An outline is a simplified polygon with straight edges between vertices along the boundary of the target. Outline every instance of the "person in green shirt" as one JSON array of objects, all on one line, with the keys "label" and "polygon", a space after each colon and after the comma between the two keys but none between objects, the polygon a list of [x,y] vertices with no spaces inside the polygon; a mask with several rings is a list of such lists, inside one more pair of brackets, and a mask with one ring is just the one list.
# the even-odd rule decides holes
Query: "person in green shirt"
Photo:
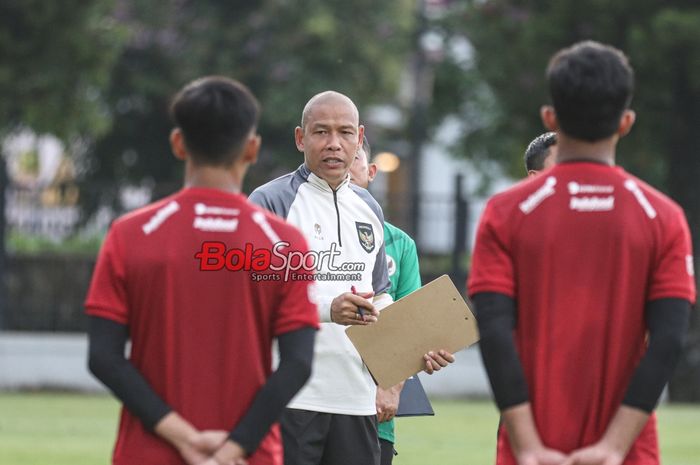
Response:
[{"label": "person in green shirt", "polygon": [[[391,286],[389,293],[395,301],[413,292],[421,287],[418,258],[415,242],[405,232],[385,221],[384,226],[384,236],[388,270]],[[400,395],[404,381],[388,389],[377,388],[377,412],[379,424],[378,432],[381,448],[381,465],[391,465],[394,455],[395,431],[394,418],[398,408]],[[365,136],[362,146],[354,160],[350,170],[351,182],[366,189],[377,173],[377,166],[369,161],[371,152],[369,144]]]}]

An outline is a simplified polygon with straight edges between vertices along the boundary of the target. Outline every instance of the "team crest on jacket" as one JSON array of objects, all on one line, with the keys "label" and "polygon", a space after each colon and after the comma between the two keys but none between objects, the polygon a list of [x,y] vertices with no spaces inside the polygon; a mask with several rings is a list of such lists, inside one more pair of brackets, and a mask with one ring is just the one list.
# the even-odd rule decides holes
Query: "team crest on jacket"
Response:
[{"label": "team crest on jacket", "polygon": [[372,226],[371,224],[359,222],[356,222],[356,227],[358,235],[359,241],[364,250],[369,253],[373,251],[375,247],[375,239]]}]

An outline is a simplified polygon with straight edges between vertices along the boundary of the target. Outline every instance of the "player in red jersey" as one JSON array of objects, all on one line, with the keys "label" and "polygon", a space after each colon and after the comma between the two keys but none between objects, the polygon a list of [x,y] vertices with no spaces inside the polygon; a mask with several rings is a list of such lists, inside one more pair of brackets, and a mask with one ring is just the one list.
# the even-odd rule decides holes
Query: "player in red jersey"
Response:
[{"label": "player in red jersey", "polygon": [[502,418],[497,449],[497,464],[659,465],[656,424],[653,411],[680,353],[695,292],[690,234],[682,209],[664,195],[615,165],[615,143],[631,129],[635,115],[629,108],[633,86],[633,73],[624,55],[616,49],[593,42],[582,42],[557,53],[550,62],[547,75],[553,106],[542,107],[544,126],[558,134],[557,164],[542,175],[530,178],[489,200],[479,226],[468,287],[475,304],[480,328],[482,355]]},{"label": "player in red jersey", "polygon": [[[251,271],[235,271],[236,251],[272,250],[275,244],[286,241],[291,245],[279,251],[307,252],[305,240],[297,229],[247,201],[239,191],[247,168],[256,161],[261,138],[255,134],[260,109],[253,95],[241,83],[222,77],[206,77],[188,84],[174,99],[171,111],[176,127],[169,138],[175,156],[185,161],[185,187],[174,195],[119,218],[112,224],[100,253],[86,302],[89,319],[89,368],[124,404],[113,459],[114,465],[141,464],[282,465],[281,435],[275,422],[286,404],[308,379],[318,318],[315,306],[309,299],[310,280],[254,280]],[[277,370],[271,374],[271,344],[278,337],[281,361]],[[202,244],[217,244],[230,254],[216,254]],[[223,259],[232,261],[217,271],[204,271]],[[127,339],[131,340],[130,358],[123,356]]]}]

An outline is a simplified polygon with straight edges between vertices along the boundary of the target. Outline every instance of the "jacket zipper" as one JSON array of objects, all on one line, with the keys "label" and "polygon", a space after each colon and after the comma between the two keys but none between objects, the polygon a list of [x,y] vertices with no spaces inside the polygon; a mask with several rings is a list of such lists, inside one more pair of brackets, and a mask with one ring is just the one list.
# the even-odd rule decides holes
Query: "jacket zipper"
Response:
[{"label": "jacket zipper", "polygon": [[333,189],[331,190],[333,191],[334,205],[336,210],[337,220],[337,224],[338,242],[340,247],[342,247],[341,231],[340,222],[340,215],[338,207],[337,198],[337,191]]}]

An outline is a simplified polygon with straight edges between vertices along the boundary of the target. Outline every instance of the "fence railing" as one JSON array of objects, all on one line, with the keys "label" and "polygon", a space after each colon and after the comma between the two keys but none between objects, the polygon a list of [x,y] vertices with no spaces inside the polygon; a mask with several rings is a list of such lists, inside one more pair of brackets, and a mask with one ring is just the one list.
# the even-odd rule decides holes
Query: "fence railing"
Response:
[{"label": "fence railing", "polygon": [[[47,203],[41,195],[16,186],[7,186],[3,191],[6,197],[5,234],[7,238],[42,238],[59,246],[49,251],[9,250],[5,257],[0,256],[0,279],[4,286],[4,295],[0,295],[0,330],[37,331],[85,331],[86,319],[83,314],[83,305],[95,260],[95,249],[87,254],[80,250],[67,253],[60,250],[62,242],[88,230],[103,232],[115,216],[151,200],[153,196],[133,189],[125,195],[125,191],[114,186],[89,185],[81,189],[80,196],[88,196],[92,202],[89,206],[79,202],[69,205]],[[466,202],[458,186],[453,196],[424,195],[420,198],[421,230],[417,241],[423,282],[427,282],[442,274],[450,274],[458,288],[463,291],[466,274],[465,262],[467,219],[468,213]],[[388,197],[384,205],[386,218],[409,233],[410,222],[404,213],[411,210],[406,201],[408,197],[399,195]],[[166,188],[152,190],[163,196],[169,192]],[[104,202],[105,197],[112,200],[108,205]]]}]

